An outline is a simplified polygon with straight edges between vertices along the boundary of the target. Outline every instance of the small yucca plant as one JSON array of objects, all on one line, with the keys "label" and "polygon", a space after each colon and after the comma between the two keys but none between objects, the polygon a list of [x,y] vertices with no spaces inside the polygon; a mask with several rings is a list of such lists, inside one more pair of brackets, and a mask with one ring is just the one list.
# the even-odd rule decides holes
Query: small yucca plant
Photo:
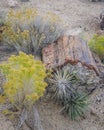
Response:
[{"label": "small yucca plant", "polygon": [[62,110],[67,113],[72,120],[77,119],[77,117],[82,116],[84,113],[86,109],[87,105],[87,96],[83,94],[80,94],[76,88],[77,83],[79,80],[76,73],[74,72],[68,73],[70,72],[66,69],[62,70],[57,70],[49,80],[50,85],[49,88],[50,92],[52,93],[53,97],[55,100],[63,105],[63,109]]},{"label": "small yucca plant", "polygon": [[86,94],[82,94],[75,92],[77,93],[72,94],[71,97],[72,98],[67,98],[65,102],[64,103],[63,111],[65,111],[68,115],[70,118],[70,119],[75,120],[79,117],[84,115],[85,112],[87,108],[88,104],[88,96]]},{"label": "small yucca plant", "polygon": [[54,94],[53,97],[54,98],[59,101],[61,102],[65,102],[63,101],[65,100],[71,96],[71,95],[75,90],[76,89],[72,87],[73,85],[73,83],[77,82],[78,79],[77,78],[74,73],[68,73],[68,71],[66,70],[57,70],[49,80],[50,86],[49,85],[51,92],[52,90]]}]

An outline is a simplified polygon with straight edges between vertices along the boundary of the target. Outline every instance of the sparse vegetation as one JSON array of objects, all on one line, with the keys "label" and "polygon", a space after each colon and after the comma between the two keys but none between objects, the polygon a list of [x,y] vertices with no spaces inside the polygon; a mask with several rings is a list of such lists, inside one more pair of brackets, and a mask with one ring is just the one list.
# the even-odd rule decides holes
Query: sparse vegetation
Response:
[{"label": "sparse vegetation", "polygon": [[77,82],[77,78],[74,73],[68,73],[68,71],[66,70],[57,70],[52,76],[49,80],[50,87],[49,85],[50,88],[49,88],[52,93],[54,93],[53,98],[58,101],[63,103],[66,99],[70,97],[73,92],[74,91],[75,91],[73,87],[72,86],[73,83],[76,82]]}]

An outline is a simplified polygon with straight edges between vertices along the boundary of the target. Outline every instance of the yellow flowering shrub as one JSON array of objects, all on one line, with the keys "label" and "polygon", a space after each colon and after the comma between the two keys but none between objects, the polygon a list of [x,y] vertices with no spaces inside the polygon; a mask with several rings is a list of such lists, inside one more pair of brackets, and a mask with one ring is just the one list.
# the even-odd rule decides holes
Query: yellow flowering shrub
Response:
[{"label": "yellow flowering shrub", "polygon": [[29,23],[27,24],[31,23],[31,22],[33,19],[34,18],[38,15],[38,11],[35,9],[27,8],[29,9],[14,11],[15,10],[10,10],[7,16],[7,24],[11,25],[10,24],[13,26],[17,26],[18,23],[19,25],[21,24],[25,24]]},{"label": "yellow flowering shrub", "polygon": [[92,51],[96,53],[100,58],[102,61],[103,63],[104,61],[104,36],[102,35],[100,36],[96,34],[97,35],[93,35],[95,36],[90,40],[89,45]]},{"label": "yellow flowering shrub", "polygon": [[62,36],[63,31],[59,25],[61,24],[61,20],[60,20],[59,16],[58,16],[53,13],[49,13],[51,12],[46,13],[46,15],[42,16],[40,16],[36,9],[27,9],[23,10],[15,11],[11,10],[8,14],[6,20],[6,26],[4,27],[3,36],[4,41],[10,45],[15,47],[15,48],[18,52],[20,51],[24,51],[22,52],[34,54],[40,53],[41,48],[45,46],[50,43],[52,43],[60,37],[61,34]]},{"label": "yellow flowering shrub", "polygon": [[8,101],[19,109],[23,108],[23,106],[29,107],[29,106],[33,105],[33,103],[37,100],[42,96],[43,96],[45,89],[47,85],[48,84],[44,81],[47,75],[46,73],[46,69],[44,65],[41,61],[37,60],[34,60],[34,58],[32,55],[28,55],[22,52],[20,52],[18,56],[12,55],[8,60],[8,62],[4,62],[1,64],[0,65],[0,69],[5,76],[6,80],[3,87],[5,96],[8,100]]},{"label": "yellow flowering shrub", "polygon": [[30,43],[29,38],[29,31],[27,30],[22,31],[18,28],[17,32],[16,30],[15,32],[12,27],[8,26],[4,26],[3,29],[3,34],[2,35],[5,40],[10,46],[14,46],[15,48],[18,52],[21,51],[25,52],[26,53],[30,53],[31,52],[30,48],[30,44],[27,43]]},{"label": "yellow flowering shrub", "polygon": [[45,16],[44,15],[44,19],[48,19],[49,22],[53,23],[57,24],[56,23],[60,24],[62,21],[59,16],[52,12],[47,12]]}]

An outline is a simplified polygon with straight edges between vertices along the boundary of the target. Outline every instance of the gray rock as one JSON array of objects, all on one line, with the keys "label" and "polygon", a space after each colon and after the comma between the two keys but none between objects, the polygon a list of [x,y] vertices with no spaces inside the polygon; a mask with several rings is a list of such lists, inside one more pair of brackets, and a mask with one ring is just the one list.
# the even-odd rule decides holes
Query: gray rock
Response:
[{"label": "gray rock", "polygon": [[7,0],[7,3],[10,8],[14,8],[14,7],[18,6],[18,4],[17,0]]}]

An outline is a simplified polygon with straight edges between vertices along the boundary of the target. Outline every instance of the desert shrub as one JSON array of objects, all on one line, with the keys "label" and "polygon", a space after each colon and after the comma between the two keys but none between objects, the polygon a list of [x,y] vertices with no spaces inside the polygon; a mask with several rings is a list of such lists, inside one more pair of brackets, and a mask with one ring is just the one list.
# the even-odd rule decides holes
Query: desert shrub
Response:
[{"label": "desert shrub", "polygon": [[19,28],[18,31],[15,32],[12,27],[6,26],[4,27],[3,28],[4,32],[3,30],[3,38],[5,42],[9,45],[14,47],[18,52],[21,51],[25,52],[26,53],[30,53],[31,49],[30,51],[31,47],[30,49],[30,44],[27,43],[31,42],[29,40],[29,35],[28,30],[21,31]]},{"label": "desert shrub", "polygon": [[35,60],[34,61],[34,57],[31,55],[26,55],[25,53],[21,52],[20,52],[18,56],[12,55],[8,60],[8,62],[4,62],[0,65],[0,69],[4,75],[6,80],[3,86],[4,92],[4,94],[3,94],[8,101],[10,103],[18,109],[16,110],[22,110],[24,106],[25,107],[28,108],[32,106],[33,105],[35,101],[39,99],[39,97],[43,96],[45,89],[45,88],[47,85],[48,84],[44,81],[46,76],[46,69],[44,65],[43,65],[41,61]]},{"label": "desert shrub", "polygon": [[104,61],[104,36],[103,35],[99,36],[100,35],[94,35],[94,37],[90,40],[89,45],[92,51],[94,52],[99,56],[103,63]]},{"label": "desert shrub", "polygon": [[38,10],[29,9],[25,9],[27,10],[14,11],[10,11],[8,15],[6,21],[7,25],[5,28],[4,26],[5,30],[3,33],[4,40],[10,45],[14,46],[17,51],[22,51],[26,53],[35,53],[35,54],[39,53],[39,52],[43,46],[44,46],[55,41],[62,33],[62,29],[58,25],[60,22],[59,18],[54,14],[48,12],[45,16],[40,16],[37,11]]},{"label": "desert shrub", "polygon": [[66,112],[72,120],[74,120],[78,118],[78,117],[83,115],[86,109],[88,104],[87,102],[87,98],[86,94],[85,94],[78,92],[78,90],[74,87],[76,83],[76,86],[79,79],[77,76],[77,73],[73,71],[74,72],[68,73],[70,72],[66,70],[68,69],[61,70],[57,70],[49,80],[50,88],[49,88],[52,95],[52,99],[53,97],[57,102],[62,104],[63,106],[63,107],[62,111]]}]

